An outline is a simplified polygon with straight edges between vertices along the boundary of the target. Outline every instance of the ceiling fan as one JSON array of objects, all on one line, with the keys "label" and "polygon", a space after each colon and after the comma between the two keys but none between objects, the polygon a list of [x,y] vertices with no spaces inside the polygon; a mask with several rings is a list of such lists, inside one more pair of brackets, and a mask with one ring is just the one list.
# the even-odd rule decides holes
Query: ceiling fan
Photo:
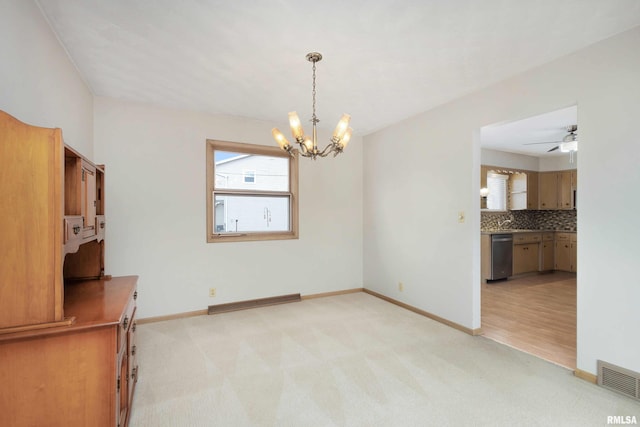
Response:
[{"label": "ceiling fan", "polygon": [[568,134],[560,141],[552,141],[542,142],[526,143],[522,145],[554,144],[559,144],[554,147],[546,151],[548,152],[552,152],[560,149],[561,152],[574,152],[578,150],[578,146],[577,125],[572,125],[567,127]]}]

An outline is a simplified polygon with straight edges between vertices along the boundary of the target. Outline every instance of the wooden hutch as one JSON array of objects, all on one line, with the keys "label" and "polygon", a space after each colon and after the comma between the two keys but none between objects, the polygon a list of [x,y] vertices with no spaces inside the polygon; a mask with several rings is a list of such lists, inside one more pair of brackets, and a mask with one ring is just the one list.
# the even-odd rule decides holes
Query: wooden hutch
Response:
[{"label": "wooden hutch", "polygon": [[30,126],[0,111],[0,381],[0,426],[127,426],[138,369],[136,358],[136,276],[110,278],[104,271],[105,215],[104,190],[105,167],[92,163],[63,142],[61,130]]}]

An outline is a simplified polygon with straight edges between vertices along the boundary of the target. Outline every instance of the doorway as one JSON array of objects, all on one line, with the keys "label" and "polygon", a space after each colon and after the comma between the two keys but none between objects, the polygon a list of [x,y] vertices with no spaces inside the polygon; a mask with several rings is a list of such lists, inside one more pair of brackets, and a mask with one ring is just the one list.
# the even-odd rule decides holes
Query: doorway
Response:
[{"label": "doorway", "polygon": [[[570,369],[576,369],[576,308],[577,266],[575,262],[575,250],[577,243],[576,201],[577,197],[577,105],[522,120],[483,127],[480,132],[480,169],[482,175],[489,171],[507,175],[509,183],[505,189],[506,209],[487,209],[485,180],[481,176],[480,233],[511,232],[527,245],[517,245],[518,239],[514,239],[514,275],[502,280],[487,282],[485,273],[481,273],[480,296],[481,327],[485,337],[521,350]],[[515,177],[527,177],[529,186],[523,189],[520,183],[514,187]],[[563,188],[565,176],[569,177],[569,188]],[[485,265],[485,250],[483,245],[481,264]],[[571,257],[570,249],[574,251],[572,264],[565,261]],[[554,193],[549,192],[550,181],[554,183]],[[522,263],[521,254],[527,254],[527,262]]]}]

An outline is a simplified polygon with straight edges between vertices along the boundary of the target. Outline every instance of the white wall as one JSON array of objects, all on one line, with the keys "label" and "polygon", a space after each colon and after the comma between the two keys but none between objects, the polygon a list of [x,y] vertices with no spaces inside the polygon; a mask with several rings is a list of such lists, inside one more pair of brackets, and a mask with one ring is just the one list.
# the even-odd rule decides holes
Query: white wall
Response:
[{"label": "white wall", "polygon": [[65,142],[79,151],[89,159],[93,157],[93,97],[71,62],[34,2],[21,0],[2,0],[0,4],[0,51],[2,56],[0,60],[0,109],[28,124],[44,127],[62,127]]},{"label": "white wall", "polygon": [[481,164],[485,165],[496,166],[533,171],[538,171],[539,167],[539,158],[531,156],[513,153],[498,151],[490,149],[481,149]]},{"label": "white wall", "polygon": [[[143,318],[205,309],[209,305],[293,293],[310,294],[362,287],[362,140],[356,136],[344,154],[315,161],[300,158],[300,238],[296,240],[225,243],[206,243],[205,140],[210,139],[272,145],[271,129],[274,125],[286,127],[286,113],[281,124],[246,119],[167,109],[97,97],[95,101],[95,157],[106,164],[106,212],[107,216],[106,255],[106,273],[114,275],[139,274],[139,316]],[[208,298],[209,287],[217,287],[217,297]],[[331,133],[319,132],[319,141],[327,141]]]},{"label": "white wall", "polygon": [[[578,233],[578,307],[577,368],[595,374],[597,358],[640,372],[640,342],[637,337],[640,284],[637,263],[640,254],[636,240],[628,236],[640,236],[640,199],[637,195],[640,182],[640,138],[636,123],[640,113],[640,26],[630,31],[365,137],[364,168],[364,283],[366,287],[471,328],[480,327],[479,210],[477,206],[480,155],[479,128],[500,121],[513,121],[576,104],[579,110],[580,145]],[[466,213],[466,223],[457,223],[458,210]],[[400,294],[396,283],[404,281],[405,291]]]}]

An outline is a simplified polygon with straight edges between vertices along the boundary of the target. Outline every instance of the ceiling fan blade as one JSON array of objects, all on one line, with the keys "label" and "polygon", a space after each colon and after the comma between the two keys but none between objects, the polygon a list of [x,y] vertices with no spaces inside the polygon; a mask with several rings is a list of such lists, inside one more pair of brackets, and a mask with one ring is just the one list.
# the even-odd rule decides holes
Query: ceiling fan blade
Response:
[{"label": "ceiling fan blade", "polygon": [[524,143],[521,145],[530,145],[547,144],[556,144],[561,142],[563,141],[549,141],[545,142],[540,142],[528,143]]},{"label": "ceiling fan blade", "polygon": [[548,152],[552,152],[559,149],[560,147],[558,146],[560,145],[556,146],[547,151]]}]

